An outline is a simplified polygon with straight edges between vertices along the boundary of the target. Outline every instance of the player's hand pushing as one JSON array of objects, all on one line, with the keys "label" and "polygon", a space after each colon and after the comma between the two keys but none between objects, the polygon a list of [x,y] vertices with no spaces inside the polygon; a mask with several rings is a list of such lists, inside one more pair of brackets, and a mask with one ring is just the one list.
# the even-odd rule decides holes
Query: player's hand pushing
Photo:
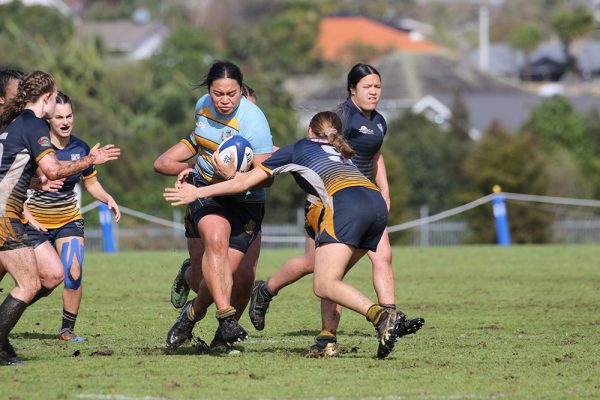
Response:
[{"label": "player's hand pushing", "polygon": [[166,200],[170,202],[173,206],[177,206],[191,203],[197,199],[198,199],[198,191],[196,187],[188,183],[183,182],[183,183],[178,184],[176,188],[165,188],[163,195]]},{"label": "player's hand pushing", "polygon": [[89,155],[93,159],[93,164],[98,165],[104,164],[109,161],[116,160],[120,156],[121,150],[112,144],[108,144],[100,148],[100,143],[98,143],[90,150]]}]

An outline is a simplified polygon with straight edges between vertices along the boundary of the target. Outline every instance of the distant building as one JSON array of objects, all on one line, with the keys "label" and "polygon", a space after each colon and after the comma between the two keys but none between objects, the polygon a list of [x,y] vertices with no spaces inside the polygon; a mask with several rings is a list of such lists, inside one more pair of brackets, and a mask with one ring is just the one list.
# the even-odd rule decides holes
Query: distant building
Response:
[{"label": "distant building", "polygon": [[131,20],[119,20],[115,21],[92,21],[80,23],[77,27],[77,36],[82,39],[93,37],[99,37],[107,48],[113,58],[118,59],[126,59],[139,60],[148,58],[161,48],[163,41],[169,36],[169,30],[165,25],[159,22],[136,23]]},{"label": "distant building", "polygon": [[[535,81],[557,81],[562,78],[566,70],[566,60],[560,41],[542,43],[529,57],[529,65],[526,65],[526,59],[523,52],[504,43],[495,43],[491,45],[489,53],[490,61],[488,71],[494,74],[504,76],[519,77],[524,80]],[[587,39],[575,42],[572,46],[572,51],[578,67],[585,79],[600,77],[600,41]],[[475,49],[468,54],[471,62],[476,63],[479,57],[479,50]]]},{"label": "distant building", "polygon": [[[451,116],[457,90],[461,93],[463,101],[468,111],[470,129],[469,134],[475,141],[496,122],[513,131],[518,131],[529,116],[531,111],[544,97],[523,89],[515,83],[484,72],[460,59],[443,54],[411,53],[394,53],[372,63],[382,75],[382,96],[377,110],[390,122],[408,111],[420,113],[433,122],[447,128]],[[315,112],[333,108],[347,97],[345,78],[341,76],[339,80],[297,101],[298,117],[301,126],[306,126],[310,118]],[[591,96],[578,96],[568,98],[579,112],[587,112],[591,109],[599,106],[598,98]]]}]

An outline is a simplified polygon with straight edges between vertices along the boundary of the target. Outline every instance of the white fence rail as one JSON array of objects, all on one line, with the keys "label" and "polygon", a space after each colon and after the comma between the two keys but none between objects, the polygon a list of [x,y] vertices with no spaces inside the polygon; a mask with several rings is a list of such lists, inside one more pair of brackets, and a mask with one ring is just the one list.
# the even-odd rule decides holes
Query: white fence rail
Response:
[{"label": "white fence rail", "polygon": [[[443,220],[487,203],[500,194],[508,201],[541,203],[564,206],[600,208],[600,200],[576,199],[507,193],[497,193],[488,195],[467,204],[433,215],[389,227],[392,238],[395,232],[404,231],[406,245],[421,246],[448,246],[464,244],[470,232],[466,222],[451,222]],[[158,249],[186,249],[187,245],[183,234],[184,228],[180,222],[163,219],[121,206],[122,213],[153,224],[144,226],[112,228],[120,250]],[[600,217],[589,217],[585,218],[567,218],[555,221],[553,225],[553,241],[559,243],[600,243]],[[304,247],[304,231],[303,226],[292,224],[271,225],[265,224],[262,231],[262,245],[266,248],[289,247]],[[91,250],[102,250],[102,231],[98,228],[87,226],[86,231],[86,247]],[[99,206],[97,201],[82,207],[83,214]],[[490,223],[493,224],[493,218],[490,214]]]}]

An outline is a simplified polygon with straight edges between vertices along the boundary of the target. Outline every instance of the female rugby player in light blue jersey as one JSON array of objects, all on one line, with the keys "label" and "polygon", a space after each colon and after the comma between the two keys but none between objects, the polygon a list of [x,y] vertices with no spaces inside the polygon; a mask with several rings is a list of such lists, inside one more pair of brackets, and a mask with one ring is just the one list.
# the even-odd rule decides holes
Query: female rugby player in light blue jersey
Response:
[{"label": "female rugby player in light blue jersey", "polygon": [[[248,301],[253,280],[260,243],[256,240],[261,230],[266,194],[264,189],[252,189],[225,197],[207,198],[193,202],[186,211],[185,222],[192,268],[181,267],[173,285],[171,299],[174,305],[184,306],[180,316],[167,335],[167,345],[175,349],[192,338],[194,324],[205,316],[208,307],[214,300],[219,324],[215,338],[229,344],[247,338],[247,332],[237,322],[240,316],[236,309],[243,310]],[[178,143],[159,156],[154,165],[156,171],[165,175],[182,176],[194,185],[199,187],[211,185],[235,177],[235,171],[229,170],[213,156],[221,142],[233,135],[241,135],[249,141],[254,153],[253,166],[257,165],[271,155],[273,145],[269,125],[262,111],[252,102],[242,95],[243,75],[236,65],[227,61],[218,61],[211,66],[201,86],[208,88],[208,94],[200,98],[196,105],[196,125],[194,130]],[[191,285],[199,295],[184,305],[179,302],[187,296]],[[194,168],[190,170],[186,161],[197,155]]]},{"label": "female rugby player in light blue jersey", "polygon": [[209,196],[226,195],[246,190],[255,186],[275,175],[285,172],[291,172],[299,186],[309,194],[318,197],[324,206],[315,237],[314,291],[317,296],[348,308],[365,316],[375,326],[378,337],[377,357],[384,358],[389,354],[403,326],[400,314],[393,309],[374,303],[358,290],[342,281],[345,274],[367,251],[375,251],[386,227],[388,212],[386,203],[378,188],[359,171],[349,159],[354,153],[340,133],[343,127],[340,118],[333,112],[326,111],[315,114],[309,125],[308,138],[277,150],[272,156],[250,172],[236,175],[235,179],[205,187],[195,187],[179,180],[174,188],[166,188],[164,197],[174,205],[190,203]]},{"label": "female rugby player in light blue jersey", "polygon": [[[54,276],[60,271],[64,271],[64,281],[62,323],[59,333],[60,340],[77,342],[87,340],[75,333],[75,326],[82,296],[82,287],[84,251],[84,221],[79,208],[77,196],[74,190],[76,184],[82,180],[85,188],[95,199],[105,203],[114,214],[118,223],[120,219],[120,210],[112,196],[106,192],[97,177],[97,169],[92,165],[86,169],[65,179],[61,188],[57,191],[32,190],[25,207],[25,215],[30,223],[27,227],[27,233],[34,247],[40,273],[51,275],[54,268]],[[59,92],[57,96],[56,107],[52,118],[47,119],[50,125],[50,140],[58,160],[75,160],[86,156],[91,148],[80,139],[72,135],[74,120],[72,102],[66,94]]]}]

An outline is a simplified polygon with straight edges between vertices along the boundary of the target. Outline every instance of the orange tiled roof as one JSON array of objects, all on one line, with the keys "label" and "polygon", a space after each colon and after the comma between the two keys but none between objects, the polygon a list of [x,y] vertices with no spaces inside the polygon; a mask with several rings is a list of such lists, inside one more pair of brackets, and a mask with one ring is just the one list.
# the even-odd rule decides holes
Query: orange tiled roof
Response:
[{"label": "orange tiled roof", "polygon": [[360,16],[336,16],[324,18],[321,22],[319,34],[317,40],[317,46],[320,50],[323,57],[330,60],[335,60],[341,57],[344,58],[344,52],[354,45],[370,46],[381,51],[394,50],[408,52],[437,52],[443,49],[439,46],[426,40],[415,40],[407,33],[392,27],[368,18]]}]

